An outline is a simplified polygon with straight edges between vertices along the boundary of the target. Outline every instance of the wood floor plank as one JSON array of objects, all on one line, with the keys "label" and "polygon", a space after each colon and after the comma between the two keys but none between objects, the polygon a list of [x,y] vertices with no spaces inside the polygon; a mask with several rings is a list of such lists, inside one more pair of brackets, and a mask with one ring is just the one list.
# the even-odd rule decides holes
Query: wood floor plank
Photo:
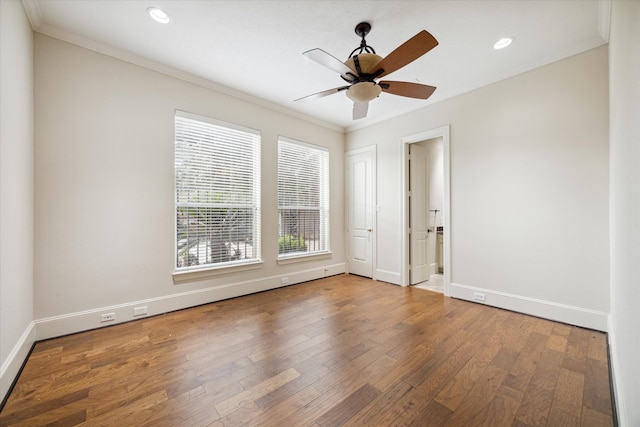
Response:
[{"label": "wood floor plank", "polygon": [[428,377],[447,359],[459,348],[465,343],[469,336],[466,331],[458,331],[441,345],[434,348],[434,352],[415,369],[406,376],[403,380],[415,387],[421,384]]},{"label": "wood floor plank", "polygon": [[0,426],[86,425],[91,426],[257,426],[261,427],[380,426],[415,426],[465,425],[508,426],[562,425],[613,426],[605,337],[602,333],[451,298],[418,288],[404,288],[356,276],[340,275],[323,279],[36,343],[0,415]]},{"label": "wood floor plank", "polygon": [[[473,387],[479,379],[481,375],[489,364],[496,357],[500,347],[490,340],[483,345],[478,344],[478,348],[472,355],[467,362],[456,374],[443,390],[436,396],[435,400],[452,411],[455,411],[467,394]],[[492,365],[499,367],[495,364]]]},{"label": "wood floor plank", "polygon": [[477,418],[479,414],[483,414],[488,411],[496,395],[508,373],[504,370],[494,366],[490,365],[482,372],[482,374],[471,390],[467,393],[462,401],[446,424],[450,426],[471,425]]},{"label": "wood floor plank", "polygon": [[402,425],[407,426],[413,424],[416,419],[420,418],[430,403],[468,360],[472,356],[475,345],[471,341],[461,346],[442,363],[420,384],[409,391],[398,401],[397,405],[389,409],[386,413],[381,415],[378,421],[378,425]]},{"label": "wood floor plank", "polygon": [[379,419],[391,409],[397,405],[399,400],[403,398],[406,394],[412,390],[412,386],[403,381],[398,381],[391,386],[389,390],[379,394],[376,398],[370,401],[368,405],[364,406],[358,415],[353,417],[343,424],[344,427],[369,426],[373,426],[377,425]]},{"label": "wood floor plank", "polygon": [[587,357],[591,359],[599,361],[605,363],[607,362],[606,339],[604,334],[595,333],[591,333],[589,337],[589,342],[587,352]]},{"label": "wood floor plank", "polygon": [[558,425],[563,424],[562,419],[573,421],[569,424],[579,424],[582,408],[584,384],[584,375],[561,367],[555,389],[553,401],[549,417],[549,423],[553,425]]},{"label": "wood floor plank", "polygon": [[219,416],[213,407],[213,404],[203,387],[200,386],[168,400],[155,405],[144,418],[139,420],[139,426],[175,425],[176,426],[204,425],[219,419]]},{"label": "wood floor plank", "polygon": [[519,353],[523,350],[524,346],[526,345],[535,325],[537,319],[510,312],[510,316],[506,327],[507,331],[504,341],[504,347],[511,349]]},{"label": "wood floor plank", "polygon": [[534,332],[548,336],[551,335],[554,327],[554,322],[548,320],[542,319],[536,319],[536,322],[534,328]]},{"label": "wood floor plank", "polygon": [[380,377],[376,379],[374,383],[379,389],[384,390],[388,388],[398,380],[398,378],[404,378],[412,372],[416,371],[432,353],[432,350],[427,349],[423,344],[418,344],[409,352],[398,359],[391,358],[391,356],[385,355],[387,357],[395,362],[395,363],[390,364],[390,369],[384,372]]},{"label": "wood floor plank", "polygon": [[587,407],[583,405],[580,423],[580,427],[606,427],[613,426],[613,421],[611,415],[602,413]]},{"label": "wood floor plank", "polygon": [[348,396],[337,405],[332,408],[316,419],[316,423],[321,427],[332,427],[342,425],[346,423],[351,418],[372,401],[380,394],[379,390],[367,383]]},{"label": "wood floor plank", "polygon": [[[298,393],[308,389],[312,385],[316,383],[321,378],[329,374],[331,369],[321,365],[318,369],[308,371],[284,385],[275,390],[270,392],[255,400],[256,405],[265,410],[279,404],[283,401],[295,396]],[[317,390],[317,388],[313,386],[313,390]]]},{"label": "wood floor plank", "polygon": [[483,414],[482,422],[478,424],[484,427],[507,426],[511,426],[517,413],[523,398],[523,393],[503,385],[501,385],[496,394]]},{"label": "wood floor plank", "polygon": [[514,389],[521,391],[525,391],[535,371],[538,362],[545,348],[548,337],[537,332],[532,332],[529,337],[518,358],[513,364],[506,381],[506,385]]},{"label": "wood floor plank", "polygon": [[563,367],[584,374],[586,370],[586,361],[589,337],[590,335],[588,330],[573,326],[567,338],[566,356],[563,362]]},{"label": "wood floor plank", "polygon": [[[89,391],[87,388],[82,390],[73,392],[69,394],[59,396],[57,398],[40,402],[34,402],[31,406],[8,412],[3,411],[0,425],[10,425],[26,421],[33,423],[37,423],[42,414],[46,414],[60,407],[66,406],[72,403],[86,398]],[[52,422],[53,420],[46,422]]]},{"label": "wood floor plank", "polygon": [[263,412],[258,415],[255,419],[251,420],[250,425],[257,425],[263,427],[277,427],[287,425],[282,422],[301,408],[309,404],[322,395],[322,393],[314,387],[310,386],[303,389],[299,392],[294,394]]},{"label": "wood floor plank", "polygon": [[541,355],[533,373],[530,382],[527,387],[516,418],[523,423],[532,426],[543,426],[547,425],[548,419],[548,415],[552,405],[554,393],[564,356],[564,354],[551,349],[545,349]]},{"label": "wood floor plank", "polygon": [[598,360],[587,358],[587,367],[585,375],[585,384],[583,402],[585,406],[604,414],[611,415],[612,411],[609,385],[607,364]]},{"label": "wood floor plank", "polygon": [[263,396],[300,376],[300,373],[291,368],[253,387],[231,397],[216,405],[216,409],[220,415],[224,417],[238,408],[246,401],[252,401]]},{"label": "wood floor plank", "polygon": [[567,338],[562,335],[551,334],[546,344],[546,348],[561,352],[565,352],[567,345]]},{"label": "wood floor plank", "polygon": [[154,409],[158,405],[167,401],[168,397],[164,390],[156,390],[137,397],[126,402],[126,404],[111,410],[92,420],[92,423],[98,425],[116,425],[122,423],[124,419],[129,425],[141,425],[153,413]]},{"label": "wood floor plank", "polygon": [[343,365],[341,369],[337,370],[330,369],[329,373],[318,380],[314,384],[320,391],[325,392],[338,388],[349,389],[356,389],[369,382],[373,382],[377,378],[389,369],[389,359],[385,358],[381,351],[377,349],[372,349],[353,359],[350,363]]},{"label": "wood floor plank", "polygon": [[504,370],[509,371],[517,359],[520,353],[514,350],[507,347],[502,347],[497,353],[493,359],[492,358],[491,364]]},{"label": "wood floor plank", "polygon": [[432,400],[418,416],[414,420],[408,427],[423,427],[427,426],[432,427],[438,427],[445,426],[453,413],[452,411],[437,402]]}]

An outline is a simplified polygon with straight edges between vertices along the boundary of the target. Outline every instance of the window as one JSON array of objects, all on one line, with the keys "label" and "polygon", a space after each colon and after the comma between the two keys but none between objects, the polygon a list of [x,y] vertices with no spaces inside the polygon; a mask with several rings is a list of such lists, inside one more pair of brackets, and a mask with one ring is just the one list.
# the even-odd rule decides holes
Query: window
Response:
[{"label": "window", "polygon": [[182,112],[176,112],[175,121],[176,261],[176,271],[228,266],[260,261],[260,135],[257,131],[230,124],[224,123]]},{"label": "window", "polygon": [[325,252],[329,251],[329,151],[324,148],[280,137],[278,143],[278,174],[279,258]]}]

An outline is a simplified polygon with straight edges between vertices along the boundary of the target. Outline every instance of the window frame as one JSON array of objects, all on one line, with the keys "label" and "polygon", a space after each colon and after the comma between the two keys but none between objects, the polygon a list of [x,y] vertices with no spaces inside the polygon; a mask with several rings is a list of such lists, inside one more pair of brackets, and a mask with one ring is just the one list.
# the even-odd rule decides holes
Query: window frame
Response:
[{"label": "window frame", "polygon": [[[260,131],[239,125],[218,120],[182,111],[176,110],[174,116],[174,202],[173,206],[174,230],[173,238],[174,242],[174,252],[173,257],[174,269],[173,276],[175,282],[179,282],[206,277],[212,275],[258,268],[263,264],[261,242],[261,219],[262,215],[261,204],[261,135]],[[204,264],[179,266],[179,209],[184,208],[197,208],[214,209],[227,206],[229,208],[239,208],[237,204],[226,202],[213,202],[203,203],[199,201],[179,201],[179,191],[184,189],[179,186],[179,172],[178,159],[180,152],[178,145],[179,131],[178,124],[181,119],[195,121],[205,126],[210,125],[220,128],[225,132],[244,132],[247,139],[256,138],[251,144],[246,144],[249,154],[253,172],[250,190],[252,199],[250,203],[243,203],[242,209],[253,209],[251,224],[252,257],[247,259],[230,260],[219,262],[208,262]],[[220,134],[211,133],[211,138],[220,138]],[[230,150],[222,154],[227,157],[231,154]],[[207,161],[211,162],[213,160],[210,156]],[[203,155],[196,151],[196,156]],[[223,163],[219,161],[223,158],[218,158],[218,163]],[[213,152],[206,155],[212,156]],[[216,193],[215,189],[210,193]]]},{"label": "window frame", "polygon": [[[277,142],[277,178],[276,201],[278,224],[277,245],[277,264],[286,264],[314,259],[329,258],[331,255],[330,234],[330,151],[328,147],[310,143],[290,138],[280,135]],[[319,217],[319,231],[320,237],[324,242],[324,247],[320,249],[309,251],[310,250],[287,253],[280,253],[279,243],[281,236],[281,209],[285,209],[288,207],[280,205],[280,191],[281,143],[291,145],[318,153],[323,157],[320,161],[318,183],[320,192],[319,196],[319,205],[317,209]]]}]

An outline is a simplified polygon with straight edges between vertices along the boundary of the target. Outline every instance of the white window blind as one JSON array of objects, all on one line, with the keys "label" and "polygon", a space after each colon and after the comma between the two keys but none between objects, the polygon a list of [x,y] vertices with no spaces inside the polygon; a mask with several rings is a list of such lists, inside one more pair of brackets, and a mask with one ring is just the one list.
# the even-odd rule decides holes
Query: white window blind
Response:
[{"label": "white window blind", "polygon": [[278,203],[279,225],[279,258],[324,252],[329,251],[329,151],[325,148],[280,137],[278,143]]},{"label": "white window blind", "polygon": [[252,262],[260,259],[260,135],[258,131],[181,112],[175,112],[175,179],[176,201],[176,270],[198,269],[209,266],[223,266]]}]

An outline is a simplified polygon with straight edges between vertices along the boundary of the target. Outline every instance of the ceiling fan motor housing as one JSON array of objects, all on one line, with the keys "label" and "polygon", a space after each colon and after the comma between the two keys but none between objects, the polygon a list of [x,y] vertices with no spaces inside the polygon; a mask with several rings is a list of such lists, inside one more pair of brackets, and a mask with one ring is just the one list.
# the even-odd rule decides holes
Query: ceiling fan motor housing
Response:
[{"label": "ceiling fan motor housing", "polygon": [[[358,73],[358,81],[372,81],[373,79],[367,77],[371,75],[377,65],[383,58],[377,54],[363,53],[351,57],[345,61],[345,65]],[[354,79],[347,75],[342,75],[343,79],[349,81],[353,81]]]}]

